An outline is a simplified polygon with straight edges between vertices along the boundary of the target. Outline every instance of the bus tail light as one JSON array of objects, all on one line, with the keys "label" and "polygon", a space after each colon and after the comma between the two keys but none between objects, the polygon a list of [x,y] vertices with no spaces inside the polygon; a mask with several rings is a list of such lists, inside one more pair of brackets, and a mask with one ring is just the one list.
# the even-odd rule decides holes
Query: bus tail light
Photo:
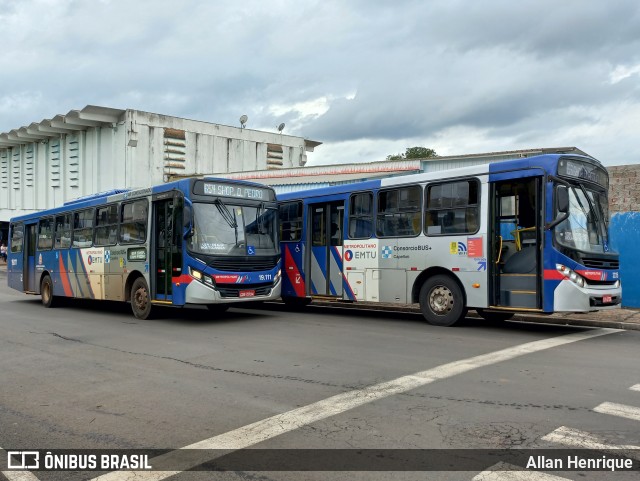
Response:
[{"label": "bus tail light", "polygon": [[585,286],[585,282],[584,278],[568,267],[561,264],[556,264],[556,268],[562,275],[570,280],[581,288]]}]

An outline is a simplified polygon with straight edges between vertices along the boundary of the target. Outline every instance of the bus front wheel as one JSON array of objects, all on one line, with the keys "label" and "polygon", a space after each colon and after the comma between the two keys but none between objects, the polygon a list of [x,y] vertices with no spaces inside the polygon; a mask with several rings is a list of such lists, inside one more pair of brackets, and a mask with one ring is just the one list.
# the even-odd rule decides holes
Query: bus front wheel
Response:
[{"label": "bus front wheel", "polygon": [[422,313],[428,323],[438,326],[451,326],[465,317],[467,309],[464,304],[464,298],[462,290],[455,280],[446,275],[436,275],[426,280],[420,291],[419,300]]},{"label": "bus front wheel", "polygon": [[151,317],[152,306],[147,283],[143,277],[138,277],[133,283],[131,290],[131,304],[133,313],[136,318],[143,320],[150,319]]},{"label": "bus front wheel", "polygon": [[51,277],[49,275],[45,275],[41,282],[41,298],[43,306],[48,308],[56,306],[56,300],[53,294],[53,286]]}]

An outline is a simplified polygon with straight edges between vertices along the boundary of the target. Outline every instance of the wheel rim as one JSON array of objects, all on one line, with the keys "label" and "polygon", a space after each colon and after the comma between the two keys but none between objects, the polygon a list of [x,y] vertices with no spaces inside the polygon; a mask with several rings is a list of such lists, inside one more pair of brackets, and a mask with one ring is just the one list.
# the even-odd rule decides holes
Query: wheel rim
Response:
[{"label": "wheel rim", "polygon": [[454,303],[454,297],[452,291],[445,286],[439,285],[441,286],[436,286],[429,292],[429,306],[434,313],[438,315],[445,315],[453,309]]},{"label": "wheel rim", "polygon": [[136,290],[134,297],[134,302],[135,306],[138,311],[143,312],[146,310],[148,303],[148,295],[147,290],[143,287],[141,287]]}]

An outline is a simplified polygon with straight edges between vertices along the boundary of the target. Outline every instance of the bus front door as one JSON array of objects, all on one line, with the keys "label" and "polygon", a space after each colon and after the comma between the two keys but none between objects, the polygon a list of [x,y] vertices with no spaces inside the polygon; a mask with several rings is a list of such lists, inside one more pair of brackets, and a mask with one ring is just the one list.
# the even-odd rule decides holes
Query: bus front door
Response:
[{"label": "bus front door", "polygon": [[492,247],[489,253],[488,265],[490,282],[489,305],[493,307],[522,310],[538,310],[542,307],[541,284],[542,222],[541,177],[507,179],[491,183],[492,215],[490,236]]},{"label": "bus front door", "polygon": [[311,273],[309,287],[311,295],[343,298],[343,237],[342,233],[344,221],[344,201],[336,202],[318,203],[309,205],[310,213],[310,226],[308,243],[311,247],[305,271]]},{"label": "bus front door", "polygon": [[153,271],[151,291],[153,300],[173,304],[173,278],[181,275],[182,262],[181,253],[181,222],[178,217],[180,210],[181,199],[173,197],[154,200],[154,241]]},{"label": "bus front door", "polygon": [[24,244],[24,269],[23,288],[25,292],[36,293],[36,262],[35,258],[37,237],[36,232],[36,224],[25,225],[24,237],[25,235]]}]

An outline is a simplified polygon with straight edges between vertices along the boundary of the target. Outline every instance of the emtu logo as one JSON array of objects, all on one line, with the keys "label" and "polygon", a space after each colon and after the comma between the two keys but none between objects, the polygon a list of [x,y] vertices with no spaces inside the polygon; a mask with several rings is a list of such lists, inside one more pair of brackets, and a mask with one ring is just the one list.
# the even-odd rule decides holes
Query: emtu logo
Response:
[{"label": "emtu logo", "polygon": [[350,250],[346,250],[344,256],[345,260],[347,261],[351,261],[353,258],[353,252]]},{"label": "emtu logo", "polygon": [[[21,470],[30,469],[39,469],[39,451],[7,451],[7,465],[9,469],[17,469]],[[17,460],[14,463],[14,459]]]}]

